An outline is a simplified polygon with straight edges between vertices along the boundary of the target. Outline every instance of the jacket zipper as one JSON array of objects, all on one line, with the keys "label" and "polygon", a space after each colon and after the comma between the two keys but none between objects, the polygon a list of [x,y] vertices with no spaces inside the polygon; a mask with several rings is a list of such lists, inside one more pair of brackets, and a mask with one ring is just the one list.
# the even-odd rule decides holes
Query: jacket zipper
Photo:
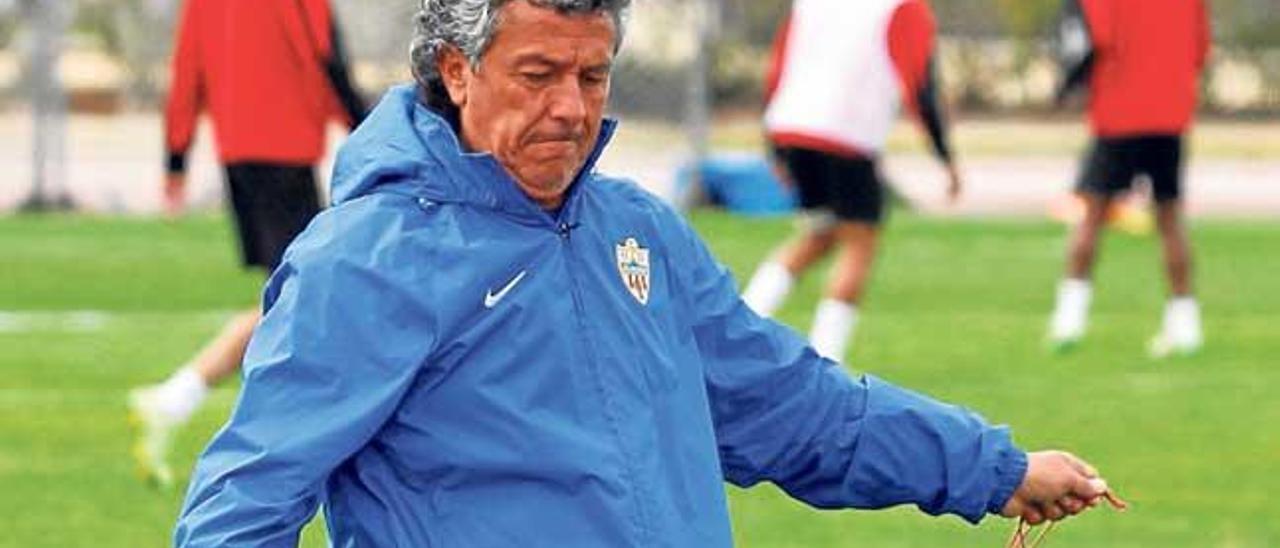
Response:
[{"label": "jacket zipper", "polygon": [[636,475],[630,464],[633,460],[628,457],[611,401],[604,384],[600,365],[595,355],[585,319],[586,313],[580,292],[578,280],[573,267],[577,258],[572,245],[572,231],[576,225],[561,221],[554,227],[561,240],[565,254],[566,269],[570,283],[570,292],[574,307],[579,339],[583,349],[588,367],[594,377],[599,399],[603,405],[603,414],[622,459],[621,466],[624,480],[628,485],[633,497],[636,511],[633,523],[639,534],[639,545],[650,544],[649,540],[653,535],[645,524],[649,521],[646,516],[644,500],[635,479]]}]

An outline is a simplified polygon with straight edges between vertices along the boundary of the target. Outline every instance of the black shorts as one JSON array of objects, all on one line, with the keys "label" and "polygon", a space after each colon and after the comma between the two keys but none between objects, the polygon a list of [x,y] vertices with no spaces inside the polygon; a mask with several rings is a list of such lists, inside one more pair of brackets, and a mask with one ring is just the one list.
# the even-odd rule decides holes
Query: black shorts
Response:
[{"label": "black shorts", "polygon": [[244,265],[248,267],[258,266],[273,271],[279,264],[286,248],[320,210],[320,198],[312,166],[295,166],[254,163],[240,163],[226,166],[229,198],[237,223]]},{"label": "black shorts", "polygon": [[796,185],[801,209],[809,211],[825,211],[833,213],[838,220],[880,225],[884,215],[884,190],[875,159],[848,157],[803,148],[781,147],[775,151],[786,167]]},{"label": "black shorts", "polygon": [[1182,159],[1183,138],[1179,135],[1150,135],[1118,138],[1097,138],[1086,157],[1076,189],[1083,193],[1106,196],[1113,196],[1129,191],[1138,176],[1145,175],[1149,180],[1154,198],[1159,203],[1177,200],[1181,195]]}]

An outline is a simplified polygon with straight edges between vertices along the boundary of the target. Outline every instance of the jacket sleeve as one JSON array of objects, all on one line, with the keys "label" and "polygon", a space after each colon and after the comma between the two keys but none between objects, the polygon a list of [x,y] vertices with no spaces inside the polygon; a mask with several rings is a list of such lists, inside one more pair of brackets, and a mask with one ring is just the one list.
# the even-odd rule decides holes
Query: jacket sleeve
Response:
[{"label": "jacket sleeve", "polygon": [[976,523],[987,513],[1000,511],[1022,479],[1026,468],[1026,455],[1012,444],[1007,428],[991,426],[973,412],[937,401],[870,376],[854,379],[835,363],[820,358],[798,334],[755,314],[742,302],[727,270],[715,261],[691,229],[681,223],[688,255],[683,258],[688,312],[704,365],[706,383],[723,471],[727,481],[744,488],[765,480],[776,484],[792,496],[820,508],[882,508],[911,502],[928,514],[952,513]]},{"label": "jacket sleeve", "polygon": [[171,84],[165,110],[165,129],[167,173],[182,173],[186,171],[186,158],[195,133],[197,118],[204,100],[203,84],[199,62],[199,36],[198,32],[200,1],[193,0],[184,3],[179,22],[171,64]]},{"label": "jacket sleeve", "polygon": [[367,444],[397,408],[433,344],[433,321],[403,288],[363,260],[322,256],[318,250],[334,245],[326,234],[340,231],[319,219],[290,250],[286,263],[275,273],[267,289],[264,315],[245,356],[243,388],[232,416],[199,459],[175,530],[174,546],[296,546],[300,530],[316,512],[324,483],[334,469]]}]

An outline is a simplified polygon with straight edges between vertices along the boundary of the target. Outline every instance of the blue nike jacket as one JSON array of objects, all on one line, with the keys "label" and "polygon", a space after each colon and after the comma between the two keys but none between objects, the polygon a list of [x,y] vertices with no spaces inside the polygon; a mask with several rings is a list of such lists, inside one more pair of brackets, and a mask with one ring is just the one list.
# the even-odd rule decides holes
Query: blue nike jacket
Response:
[{"label": "blue nike jacket", "polygon": [[491,155],[464,153],[451,126],[420,103],[411,85],[392,90],[342,149],[334,174],[334,207],[319,216],[291,247],[264,293],[265,315],[244,358],[244,385],[233,414],[198,461],[175,534],[177,546],[290,546],[321,505],[335,546],[471,547],[514,546],[730,546],[732,539],[723,481],[746,487],[766,480],[818,508],[879,508],[911,502],[929,514],[952,513],[974,522],[1002,507],[1025,474],[1026,458],[1002,429],[959,407],[943,404],[869,376],[856,379],[814,353],[797,333],[754,314],[741,302],[731,276],[678,214],[632,184],[598,175],[592,168],[615,128],[610,121],[556,219],[528,199]]}]

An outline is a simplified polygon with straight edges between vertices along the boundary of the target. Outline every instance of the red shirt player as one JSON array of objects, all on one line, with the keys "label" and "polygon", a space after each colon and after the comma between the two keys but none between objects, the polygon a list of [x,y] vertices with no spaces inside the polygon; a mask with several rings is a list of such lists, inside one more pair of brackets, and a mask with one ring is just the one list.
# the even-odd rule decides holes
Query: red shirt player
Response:
[{"label": "red shirt player", "polygon": [[[338,30],[327,0],[187,0],[182,11],[172,63],[172,83],[164,120],[169,171],[165,186],[165,209],[173,216],[183,209],[187,152],[201,111],[211,115],[219,156],[226,169],[229,200],[238,226],[244,263],[271,271],[279,264],[285,249],[321,209],[314,168],[323,155],[326,123],[336,119],[354,128],[365,115],[365,106],[350,82]],[[172,483],[172,472],[166,461],[169,434],[194,412],[212,385],[236,372],[260,313],[256,308],[235,316],[208,346],[164,382],[132,391],[129,403],[134,422],[141,427],[133,452],[147,478],[162,487]]]},{"label": "red shirt player", "polygon": [[809,338],[820,354],[841,361],[857,320],[857,309],[869,272],[884,211],[885,189],[876,164],[903,102],[918,115],[950,177],[950,196],[955,199],[962,184],[953,163],[938,97],[934,58],[936,25],[929,5],[923,0],[796,0],[777,37],[767,84],[768,106],[765,118],[766,131],[782,170],[797,189],[804,221],[801,234],[758,268],[743,297],[758,314],[771,315],[787,296],[795,278],[830,251],[839,250],[825,298],[819,305]]},{"label": "red shirt player", "polygon": [[171,212],[180,211],[186,154],[193,140],[197,119],[202,110],[211,114],[220,159],[226,167],[230,200],[237,215],[245,264],[272,269],[292,237],[303,228],[319,208],[313,169],[323,155],[326,121],[338,120],[353,128],[363,117],[365,108],[349,80],[340,37],[327,0],[188,0],[183,7],[172,65],[172,83],[164,121],[170,179],[166,194]]},{"label": "red shirt player", "polygon": [[1192,292],[1189,249],[1182,220],[1183,135],[1190,125],[1197,101],[1199,80],[1207,58],[1210,42],[1209,20],[1203,0],[1067,0],[1059,28],[1060,54],[1068,76],[1060,98],[1077,85],[1087,85],[1089,96],[1089,122],[1094,141],[1086,157],[1076,188],[1086,205],[1085,217],[1071,240],[1066,277],[1059,286],[1057,306],[1051,321],[1049,339],[1056,349],[1070,348],[1084,337],[1097,239],[1111,202],[1141,179],[1148,183],[1154,199],[1172,296],[1166,306],[1162,328],[1150,345],[1154,356],[1195,352],[1202,344],[1199,308]]}]

